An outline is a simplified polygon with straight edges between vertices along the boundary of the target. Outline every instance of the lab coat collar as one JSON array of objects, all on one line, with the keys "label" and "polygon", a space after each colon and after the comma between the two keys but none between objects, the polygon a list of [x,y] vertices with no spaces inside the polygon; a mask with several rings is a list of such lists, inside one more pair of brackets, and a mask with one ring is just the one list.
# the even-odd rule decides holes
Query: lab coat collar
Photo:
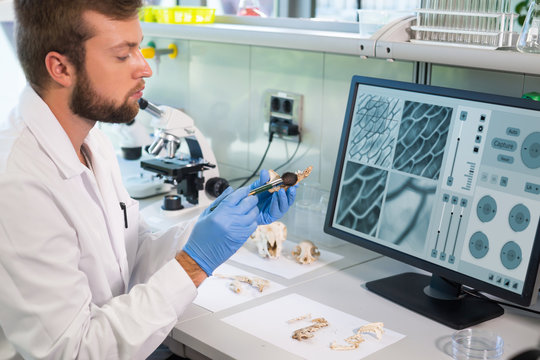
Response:
[{"label": "lab coat collar", "polygon": [[38,94],[27,84],[20,97],[18,111],[25,123],[36,138],[44,150],[57,166],[62,175],[67,179],[80,175],[84,171],[84,167],[81,163],[68,136],[48,106]]}]

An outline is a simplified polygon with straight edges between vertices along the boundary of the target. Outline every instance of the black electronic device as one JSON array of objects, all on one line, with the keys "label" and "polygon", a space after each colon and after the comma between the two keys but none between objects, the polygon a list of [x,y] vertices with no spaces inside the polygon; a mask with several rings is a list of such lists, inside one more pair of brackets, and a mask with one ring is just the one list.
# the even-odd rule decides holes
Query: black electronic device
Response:
[{"label": "black electronic device", "polygon": [[177,186],[178,193],[184,196],[188,202],[194,205],[198,204],[199,198],[199,191],[204,189],[204,183],[205,179],[202,175],[204,170],[210,169],[216,166],[211,164],[200,158],[196,160],[191,159],[187,160],[183,160],[178,158],[169,158],[167,159],[153,159],[141,161],[141,167],[146,170],[159,174],[164,177],[166,182],[169,182]]},{"label": "black electronic device", "polygon": [[528,307],[537,300],[540,283],[540,103],[530,100],[424,85],[354,76],[352,80],[324,229],[327,233],[432,273],[431,277],[417,273],[407,273],[366,283],[368,289],[404,306],[453,328],[461,329],[501,315],[504,311],[499,305],[465,294],[462,290],[464,286]]}]

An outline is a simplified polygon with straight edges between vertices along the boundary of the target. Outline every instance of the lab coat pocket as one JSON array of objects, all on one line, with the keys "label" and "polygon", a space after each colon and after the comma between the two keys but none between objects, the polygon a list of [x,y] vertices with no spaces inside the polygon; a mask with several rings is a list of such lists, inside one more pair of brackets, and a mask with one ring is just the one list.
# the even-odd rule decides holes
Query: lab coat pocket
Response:
[{"label": "lab coat pocket", "polygon": [[125,208],[125,212],[124,235],[126,247],[126,255],[130,270],[131,271],[134,265],[136,259],[137,251],[139,246],[138,242],[139,214],[139,206],[138,202],[134,201],[127,204]]}]

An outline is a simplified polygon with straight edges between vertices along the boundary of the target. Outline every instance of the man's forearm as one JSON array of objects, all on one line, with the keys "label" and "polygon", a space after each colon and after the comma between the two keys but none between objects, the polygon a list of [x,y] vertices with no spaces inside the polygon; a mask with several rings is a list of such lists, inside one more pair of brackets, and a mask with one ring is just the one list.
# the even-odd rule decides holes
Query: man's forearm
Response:
[{"label": "man's forearm", "polygon": [[188,254],[183,251],[181,251],[176,255],[176,259],[179,263],[184,269],[197,288],[207,277],[206,273],[201,269],[201,268]]}]

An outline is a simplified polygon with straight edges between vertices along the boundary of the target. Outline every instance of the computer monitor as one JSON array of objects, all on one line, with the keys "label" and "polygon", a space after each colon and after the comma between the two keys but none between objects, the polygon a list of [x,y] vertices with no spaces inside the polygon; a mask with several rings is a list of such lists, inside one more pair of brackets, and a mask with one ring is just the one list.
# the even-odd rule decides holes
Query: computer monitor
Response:
[{"label": "computer monitor", "polygon": [[330,234],[431,273],[432,277],[413,272],[368,282],[366,288],[455,329],[468,327],[503,314],[503,309],[499,305],[465,294],[463,290],[475,290],[518,304],[528,306],[535,302],[540,284],[540,102],[454,89],[354,76],[352,80],[324,229]]}]

